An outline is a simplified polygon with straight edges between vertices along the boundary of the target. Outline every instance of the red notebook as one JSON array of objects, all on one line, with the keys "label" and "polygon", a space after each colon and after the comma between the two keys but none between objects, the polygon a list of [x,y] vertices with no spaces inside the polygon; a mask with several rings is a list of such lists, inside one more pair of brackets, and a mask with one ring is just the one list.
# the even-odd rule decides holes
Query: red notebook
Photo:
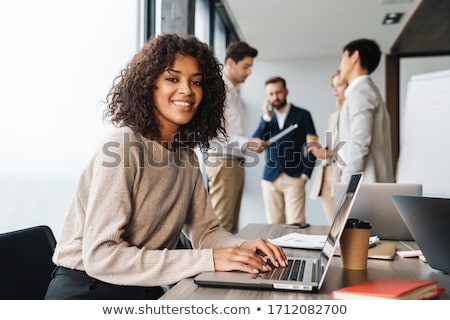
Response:
[{"label": "red notebook", "polygon": [[332,291],[332,298],[335,299],[407,299],[411,300],[430,299],[437,297],[444,290],[437,287],[437,281],[431,280],[406,279],[394,278],[381,278],[377,279],[371,280],[358,284],[346,287]]}]

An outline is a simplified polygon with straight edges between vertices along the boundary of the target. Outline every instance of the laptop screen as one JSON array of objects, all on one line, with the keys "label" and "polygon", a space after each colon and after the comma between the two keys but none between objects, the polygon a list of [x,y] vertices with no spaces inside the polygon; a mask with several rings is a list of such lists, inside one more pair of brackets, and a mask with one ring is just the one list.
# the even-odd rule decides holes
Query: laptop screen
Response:
[{"label": "laptop screen", "polygon": [[[323,272],[324,274],[328,268],[332,258],[335,250],[339,242],[340,237],[342,233],[350,212],[352,204],[354,203],[353,198],[355,197],[356,193],[359,188],[362,179],[363,173],[357,173],[352,175],[351,179],[346,192],[343,196],[330,229],[322,250],[320,255],[320,259],[321,265],[324,267]],[[325,277],[321,277],[319,287],[320,288]]]},{"label": "laptop screen", "polygon": [[[363,183],[359,189],[357,198],[352,207],[349,217],[370,222],[372,226],[371,235],[376,236],[383,240],[414,240],[399,213],[396,209],[391,199],[391,195],[407,195],[422,196],[422,184],[414,183]],[[340,199],[346,192],[347,188],[347,184],[343,183],[337,183],[333,185],[335,199],[334,204],[335,208],[338,208]]]}]

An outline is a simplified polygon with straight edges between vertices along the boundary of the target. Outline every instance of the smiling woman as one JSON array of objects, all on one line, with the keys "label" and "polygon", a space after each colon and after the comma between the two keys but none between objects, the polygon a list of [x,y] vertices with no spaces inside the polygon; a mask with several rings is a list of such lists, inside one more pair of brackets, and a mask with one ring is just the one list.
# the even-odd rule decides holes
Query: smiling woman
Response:
[{"label": "smiling woman", "polygon": [[[253,273],[270,270],[265,255],[277,266],[286,266],[286,257],[282,249],[264,239],[246,240],[235,237],[220,226],[204,186],[193,147],[208,148],[208,141],[224,133],[225,86],[219,63],[210,47],[192,35],[163,34],[150,39],[120,73],[109,93],[105,114],[117,127],[108,134],[82,172],[73,201],[69,208],[53,258],[57,266],[46,295],[46,299],[157,299],[163,294],[162,286],[167,286],[204,271],[226,271],[237,270]],[[124,158],[114,165],[106,164],[111,153],[105,154],[105,146],[113,146]],[[181,231],[192,241],[193,250],[178,250],[177,245]]]}]

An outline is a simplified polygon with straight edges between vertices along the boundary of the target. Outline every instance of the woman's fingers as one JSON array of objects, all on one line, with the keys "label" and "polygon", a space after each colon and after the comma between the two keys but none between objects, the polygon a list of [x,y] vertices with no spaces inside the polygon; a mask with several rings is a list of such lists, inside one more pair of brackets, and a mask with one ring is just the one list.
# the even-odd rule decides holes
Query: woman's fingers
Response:
[{"label": "woman's fingers", "polygon": [[220,249],[216,249],[213,251],[215,271],[227,271],[238,270],[253,273],[263,272],[271,270],[271,268],[266,259],[267,256],[275,267],[286,267],[288,263],[287,258],[282,248],[273,244],[267,240],[262,238],[253,240],[242,243],[239,247],[235,247]]},{"label": "woman's fingers", "polygon": [[261,238],[255,240],[244,242],[240,247],[246,248],[269,258],[274,266],[279,267],[287,267],[287,259],[285,254],[282,248],[271,243],[268,240]]},{"label": "woman's fingers", "polygon": [[237,247],[233,247],[231,248],[217,249],[213,251],[215,271],[227,271],[238,270],[251,273],[257,273],[261,271],[265,272],[270,270],[270,267],[264,257],[251,250],[245,248]]}]

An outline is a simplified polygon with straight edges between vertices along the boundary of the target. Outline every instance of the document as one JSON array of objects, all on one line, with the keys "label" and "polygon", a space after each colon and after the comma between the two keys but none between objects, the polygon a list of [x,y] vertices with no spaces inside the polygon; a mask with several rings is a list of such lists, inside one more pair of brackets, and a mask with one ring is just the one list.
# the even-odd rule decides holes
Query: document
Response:
[{"label": "document", "polygon": [[[292,248],[321,250],[323,247],[326,240],[327,235],[313,235],[305,234],[295,232],[273,239],[269,239],[270,242],[276,245],[283,247]],[[377,236],[371,236],[369,239],[369,247],[376,245],[380,240]]]},{"label": "document", "polygon": [[308,235],[295,232],[275,239],[269,239],[270,242],[276,245],[283,247],[295,248],[310,249],[322,249],[324,245],[326,239],[326,235]]},{"label": "document", "polygon": [[270,144],[271,144],[277,141],[283,137],[290,132],[298,127],[298,124],[292,124],[287,128],[279,133],[270,138],[267,142]]}]

